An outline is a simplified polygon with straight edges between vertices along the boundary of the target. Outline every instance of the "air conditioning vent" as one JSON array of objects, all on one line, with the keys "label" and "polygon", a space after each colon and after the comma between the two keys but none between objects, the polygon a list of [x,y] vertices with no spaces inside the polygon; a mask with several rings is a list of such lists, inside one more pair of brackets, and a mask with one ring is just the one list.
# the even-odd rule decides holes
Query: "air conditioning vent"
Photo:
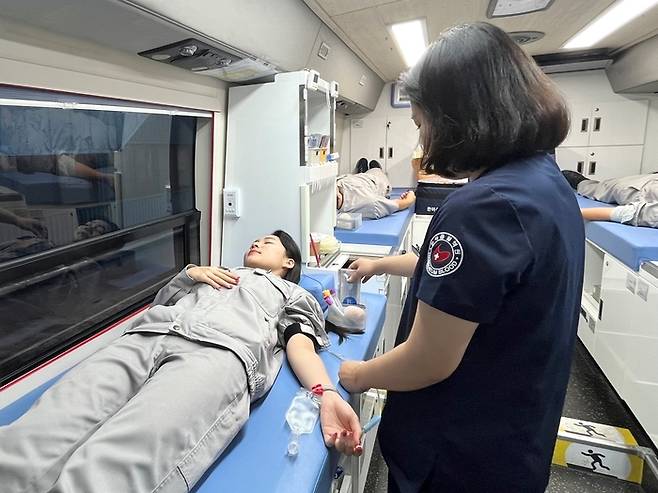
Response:
[{"label": "air conditioning vent", "polygon": [[532,43],[541,39],[545,36],[545,32],[535,31],[519,31],[508,33],[513,40],[520,45]]},{"label": "air conditioning vent", "polygon": [[372,111],[364,106],[345,98],[341,98],[336,101],[336,112],[340,114],[347,115],[355,115],[364,114]]},{"label": "air conditioning vent", "polygon": [[326,60],[327,60],[330,50],[330,46],[324,42],[322,42],[319,49],[317,54],[321,59]]},{"label": "air conditioning vent", "polygon": [[201,74],[232,82],[243,82],[258,79],[262,79],[277,72],[275,67],[265,62],[242,56],[224,49],[216,47],[194,38],[189,38],[175,43],[138,53],[142,57],[195,72]]},{"label": "air conditioning vent", "polygon": [[606,69],[613,61],[608,49],[597,49],[574,52],[564,52],[548,54],[536,55],[533,58],[545,73],[555,73]]},{"label": "air conditioning vent", "polygon": [[193,38],[189,38],[176,43],[145,51],[139,53],[139,55],[159,62],[190,70],[195,72],[199,72],[226,67],[241,60],[242,58],[207,44],[199,40]]}]

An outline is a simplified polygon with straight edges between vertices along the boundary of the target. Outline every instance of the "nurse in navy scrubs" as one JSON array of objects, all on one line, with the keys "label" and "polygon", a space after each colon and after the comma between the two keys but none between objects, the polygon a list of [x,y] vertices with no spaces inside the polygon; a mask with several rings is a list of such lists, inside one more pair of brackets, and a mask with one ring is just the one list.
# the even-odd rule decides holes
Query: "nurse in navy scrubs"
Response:
[{"label": "nurse in navy scrubs", "polygon": [[349,391],[358,392],[372,387],[390,390],[379,430],[379,444],[389,469],[389,492],[504,492],[543,493],[547,485],[553,448],[565,395],[576,332],[583,274],[584,228],[574,193],[547,152],[559,145],[568,132],[569,118],[565,103],[550,80],[526,54],[500,29],[484,22],[452,28],[441,35],[404,79],[425,154],[422,166],[427,173],[471,180],[449,196],[432,220],[418,259],[414,254],[354,262],[355,278],[388,272],[413,278],[399,329],[396,348],[368,362],[345,362],[340,369],[340,381]]}]

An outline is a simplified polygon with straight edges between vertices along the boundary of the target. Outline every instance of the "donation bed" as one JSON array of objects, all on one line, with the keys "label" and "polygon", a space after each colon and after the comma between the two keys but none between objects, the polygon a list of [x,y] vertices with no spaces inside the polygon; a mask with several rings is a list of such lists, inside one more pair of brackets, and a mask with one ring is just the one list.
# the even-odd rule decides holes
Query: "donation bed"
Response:
[{"label": "donation bed", "polygon": [[[586,224],[586,238],[616,258],[634,271],[638,271],[643,262],[658,260],[658,228],[639,227],[611,222],[593,221]],[[581,208],[612,207],[615,206],[578,196],[578,203]]]},{"label": "donation bed", "polygon": [[[334,232],[335,237],[343,243],[398,247],[400,246],[409,225],[415,214],[413,204],[411,207],[380,219],[374,220],[363,220],[362,224],[358,229],[352,230],[348,230],[336,228]],[[398,198],[406,189],[401,189],[397,188],[392,190],[391,198]]]},{"label": "donation bed", "polygon": [[[192,491],[199,493],[207,493],[220,491],[251,492],[325,492],[329,490],[340,454],[326,448],[317,423],[313,433],[301,436],[299,455],[294,459],[286,455],[290,432],[285,419],[286,410],[300,386],[286,360],[270,392],[252,406],[249,420],[227,449]],[[329,333],[332,346],[328,349],[342,357],[356,360],[367,359],[373,356],[383,327],[386,308],[386,299],[383,295],[363,293],[361,302],[366,305],[368,314],[365,334],[351,336],[339,346],[337,334]],[[60,375],[30,392],[0,411],[0,425],[8,424],[23,414],[40,395],[58,379]],[[323,350],[321,357],[332,380],[344,399],[349,399],[348,393],[337,384],[340,358]]]}]

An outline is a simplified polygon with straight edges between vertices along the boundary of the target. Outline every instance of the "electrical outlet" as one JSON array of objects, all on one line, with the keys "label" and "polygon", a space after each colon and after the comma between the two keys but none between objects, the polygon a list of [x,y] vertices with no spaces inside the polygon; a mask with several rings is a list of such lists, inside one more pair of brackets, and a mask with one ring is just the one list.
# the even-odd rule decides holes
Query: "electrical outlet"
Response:
[{"label": "electrical outlet", "polygon": [[233,189],[225,189],[223,194],[224,204],[224,213],[225,217],[229,217],[240,218],[239,195],[237,190]]}]

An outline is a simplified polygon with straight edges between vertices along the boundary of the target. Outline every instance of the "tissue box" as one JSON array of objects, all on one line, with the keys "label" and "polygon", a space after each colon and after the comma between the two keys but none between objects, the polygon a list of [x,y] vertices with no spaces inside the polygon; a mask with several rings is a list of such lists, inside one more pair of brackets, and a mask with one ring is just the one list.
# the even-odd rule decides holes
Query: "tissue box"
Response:
[{"label": "tissue box", "polygon": [[336,227],[341,229],[354,230],[359,228],[362,224],[362,213],[339,213],[337,216]]}]

